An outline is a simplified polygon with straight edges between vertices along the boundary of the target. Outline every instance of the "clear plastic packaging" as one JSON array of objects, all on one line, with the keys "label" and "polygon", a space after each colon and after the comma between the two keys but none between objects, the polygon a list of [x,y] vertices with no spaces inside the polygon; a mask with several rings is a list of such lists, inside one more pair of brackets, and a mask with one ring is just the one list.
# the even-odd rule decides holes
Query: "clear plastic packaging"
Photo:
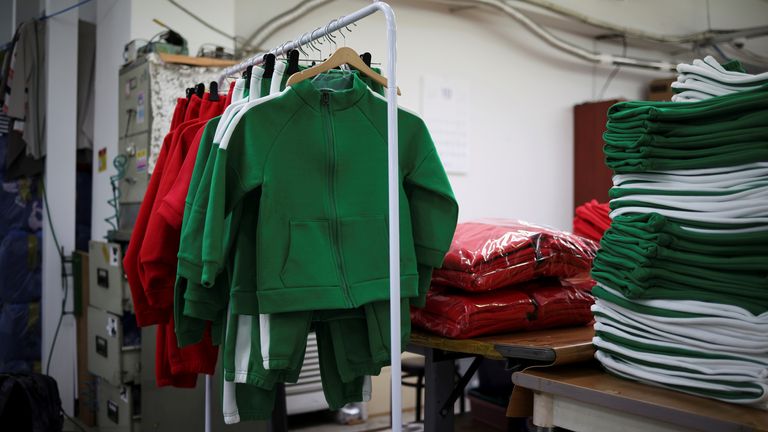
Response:
[{"label": "clear plastic packaging", "polygon": [[457,288],[468,291],[488,291],[528,281],[540,277],[570,278],[589,271],[599,245],[593,241],[570,233],[516,220],[491,220],[458,224],[450,249],[445,258],[442,268],[434,270],[433,283]]},{"label": "clear plastic packaging", "polygon": [[462,339],[493,334],[527,330],[538,330],[559,327],[582,325],[592,322],[593,317],[590,309],[594,299],[588,291],[594,283],[590,280],[574,284],[554,278],[543,278],[503,289],[480,293],[469,293],[446,287],[433,286],[428,293],[425,307],[421,309],[412,308],[411,315],[413,325],[445,337]]}]

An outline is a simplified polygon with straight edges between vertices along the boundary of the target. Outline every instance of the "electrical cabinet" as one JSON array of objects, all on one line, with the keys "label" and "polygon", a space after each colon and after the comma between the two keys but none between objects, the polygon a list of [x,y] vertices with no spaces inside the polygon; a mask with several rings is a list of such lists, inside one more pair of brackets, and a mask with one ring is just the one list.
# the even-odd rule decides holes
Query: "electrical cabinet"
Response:
[{"label": "electrical cabinet", "polygon": [[140,386],[136,385],[113,385],[102,380],[99,384],[97,397],[98,403],[98,430],[104,432],[130,432],[139,431],[140,416],[139,412],[140,402]]},{"label": "electrical cabinet", "polygon": [[90,270],[89,275],[89,301],[90,305],[117,315],[123,315],[125,311],[132,311],[133,307],[130,297],[130,290],[122,271],[122,250],[119,244],[91,240],[89,244]]},{"label": "electrical cabinet", "polygon": [[127,158],[123,180],[119,182],[120,195],[119,199],[121,206],[128,204],[140,204],[143,199],[148,183],[148,165],[150,153],[150,136],[152,116],[150,98],[150,64],[145,58],[121,70],[119,81],[119,131],[118,152]]},{"label": "electrical cabinet", "polygon": [[140,334],[136,325],[134,316],[129,314],[121,316],[90,306],[88,310],[88,371],[100,377],[115,386],[126,383],[138,382],[140,374]]}]

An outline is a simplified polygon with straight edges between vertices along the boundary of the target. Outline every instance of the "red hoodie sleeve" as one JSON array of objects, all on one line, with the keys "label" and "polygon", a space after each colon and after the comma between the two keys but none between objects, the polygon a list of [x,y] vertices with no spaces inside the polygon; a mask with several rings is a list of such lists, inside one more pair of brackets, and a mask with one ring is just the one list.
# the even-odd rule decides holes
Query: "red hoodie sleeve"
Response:
[{"label": "red hoodie sleeve", "polygon": [[174,183],[171,188],[165,196],[157,211],[174,230],[180,231],[182,226],[185,203],[194,169],[201,139],[205,128],[203,128],[195,138],[188,152],[188,154]]},{"label": "red hoodie sleeve", "polygon": [[168,166],[158,192],[146,230],[146,238],[139,252],[139,265],[142,269],[142,283],[146,296],[151,304],[161,308],[170,308],[173,304],[173,296],[179,244],[180,232],[166,223],[164,218],[158,214],[158,207],[178,176],[184,160],[185,153],[182,149],[187,141],[198,139],[202,132],[202,128],[189,126],[180,133],[180,137],[168,162]]},{"label": "red hoodie sleeve", "polygon": [[144,239],[152,205],[156,197],[164,166],[175,134],[169,133],[165,138],[157,161],[136,220],[123,262],[124,269],[131,292],[138,325],[142,327],[167,321],[170,311],[151,306],[145,294],[139,271],[139,253]]},{"label": "red hoodie sleeve", "polygon": [[133,228],[131,237],[123,263],[126,276],[128,280],[137,317],[137,323],[141,326],[146,326],[166,322],[170,311],[157,308],[150,306],[149,302],[144,293],[144,288],[141,282],[141,269],[139,265],[139,253],[145,237],[147,225],[162,176],[165,164],[169,156],[175,137],[175,131],[181,120],[198,115],[200,102],[199,98],[193,97],[191,99],[179,98],[172,119],[171,130],[164,140],[152,175]]},{"label": "red hoodie sleeve", "polygon": [[183,164],[188,155],[197,155],[189,151],[199,141],[208,119],[219,114],[223,110],[224,100],[211,101],[206,93],[201,106],[198,118],[184,123],[179,126],[176,141],[169,156],[158,190],[146,231],[146,239],[139,252],[139,265],[144,291],[151,305],[165,309],[173,306],[173,294],[176,272],[180,231],[166,223],[164,218],[158,214],[158,210],[164,198],[176,181]]}]

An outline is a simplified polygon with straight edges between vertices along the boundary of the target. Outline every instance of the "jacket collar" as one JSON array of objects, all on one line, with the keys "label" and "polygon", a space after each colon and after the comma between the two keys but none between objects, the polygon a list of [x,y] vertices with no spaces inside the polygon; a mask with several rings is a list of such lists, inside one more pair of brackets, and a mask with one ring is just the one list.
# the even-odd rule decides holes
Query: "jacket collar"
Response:
[{"label": "jacket collar", "polygon": [[322,100],[323,94],[328,94],[329,105],[331,110],[337,111],[346,109],[356,104],[364,95],[368,93],[368,89],[365,83],[355,73],[348,78],[351,82],[344,89],[334,90],[318,89],[311,79],[307,79],[290,87],[307,105],[318,111],[322,108]]}]

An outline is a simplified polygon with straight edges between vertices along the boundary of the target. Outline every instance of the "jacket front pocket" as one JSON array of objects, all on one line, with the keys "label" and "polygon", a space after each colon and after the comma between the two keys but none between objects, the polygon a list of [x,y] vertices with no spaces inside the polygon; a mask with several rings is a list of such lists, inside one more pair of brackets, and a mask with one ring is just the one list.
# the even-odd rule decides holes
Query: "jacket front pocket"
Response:
[{"label": "jacket front pocket", "polygon": [[290,221],[289,242],[289,251],[281,272],[281,278],[285,287],[339,286],[339,276],[336,261],[334,257],[331,239],[329,222],[324,220],[309,220],[307,221]]},{"label": "jacket front pocket", "polygon": [[342,253],[344,260],[344,268],[349,282],[353,284],[367,281],[387,278],[389,265],[388,256],[388,233],[386,220],[384,216],[345,218],[340,221],[341,241]]}]

